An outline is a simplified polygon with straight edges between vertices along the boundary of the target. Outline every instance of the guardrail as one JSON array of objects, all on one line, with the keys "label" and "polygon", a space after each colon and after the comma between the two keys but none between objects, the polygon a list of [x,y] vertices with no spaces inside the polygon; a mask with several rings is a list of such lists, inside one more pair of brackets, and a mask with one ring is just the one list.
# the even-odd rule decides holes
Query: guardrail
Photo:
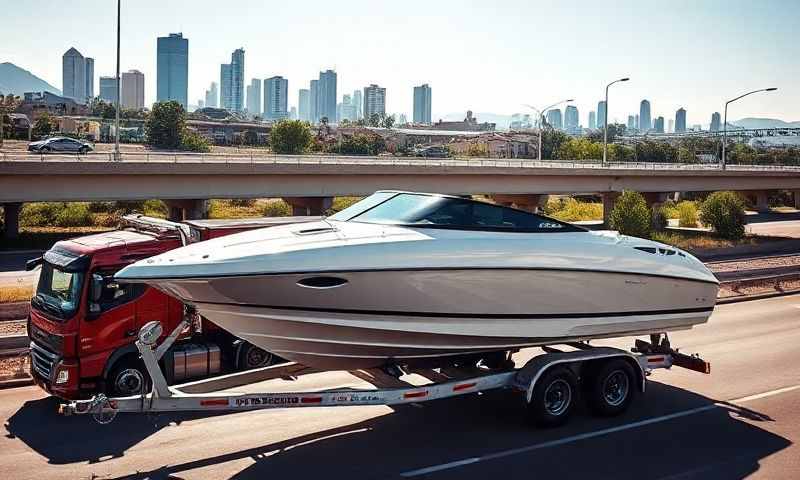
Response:
[{"label": "guardrail", "polygon": [[[415,157],[317,155],[285,155],[262,153],[203,153],[181,152],[126,152],[121,154],[119,159],[115,159],[113,153],[67,154],[53,154],[0,152],[0,162],[131,163],[243,164],[308,165],[369,165],[447,167],[527,168],[555,168],[605,170],[695,171],[718,171],[721,167],[717,164],[660,163],[648,162],[608,162],[604,164],[598,160],[552,160],[540,161],[528,159],[500,159],[461,157],[437,158]],[[727,171],[800,172],[800,166],[778,165],[735,165],[728,164]]]}]

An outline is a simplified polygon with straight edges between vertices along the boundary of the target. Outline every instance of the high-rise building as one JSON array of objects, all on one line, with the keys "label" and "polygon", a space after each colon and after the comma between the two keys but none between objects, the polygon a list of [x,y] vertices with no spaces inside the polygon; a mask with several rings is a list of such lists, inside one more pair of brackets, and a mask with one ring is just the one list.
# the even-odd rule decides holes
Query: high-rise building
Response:
[{"label": "high-rise building", "polygon": [[580,124],[579,119],[579,113],[577,107],[572,105],[565,106],[564,121],[564,126],[565,130],[569,133],[579,133]]},{"label": "high-rise building", "polygon": [[216,82],[212,82],[209,89],[205,91],[205,106],[208,107],[214,108],[218,107],[218,85]]},{"label": "high-rise building", "polygon": [[633,115],[629,115],[627,119],[627,129],[629,130],[633,130],[636,128],[635,123],[635,118]]},{"label": "high-rise building", "polygon": [[427,83],[419,86],[414,87],[413,94],[413,122],[421,124],[431,124],[431,88]]},{"label": "high-rise building", "polygon": [[220,75],[220,108],[232,110],[232,73],[231,64],[221,64]]},{"label": "high-rise building", "polygon": [[640,128],[640,124],[639,115],[637,114],[635,114],[634,119],[634,124],[636,129],[639,130]]},{"label": "high-rise building", "polygon": [[99,80],[99,96],[103,101],[116,104],[118,92],[116,77],[112,76],[101,76]]},{"label": "high-rise building", "polygon": [[157,42],[157,88],[156,97],[158,102],[173,100],[177,101],[185,108],[187,107],[188,85],[188,39],[184,38],[182,33],[170,33],[168,37],[158,37]]},{"label": "high-rise building", "polygon": [[337,109],[337,122],[340,122],[344,120],[352,121],[356,120],[355,110],[355,106],[353,103],[352,96],[348,94],[343,94],[342,102],[338,104]]},{"label": "high-rise building", "polygon": [[241,112],[244,107],[244,52],[243,48],[239,48],[232,53],[231,62],[231,99],[232,103],[231,107],[232,111]]},{"label": "high-rise building", "polygon": [[722,130],[721,129],[721,119],[720,114],[719,112],[715,112],[712,114],[710,126],[710,131],[714,132]]},{"label": "high-rise building", "polygon": [[307,89],[299,89],[298,108],[298,116],[299,120],[304,121],[311,121],[310,110],[310,91]]},{"label": "high-rise building", "polygon": [[319,90],[318,86],[319,82],[318,80],[310,80],[309,97],[309,101],[310,123],[317,123],[320,117],[319,112]]},{"label": "high-rise building", "polygon": [[588,128],[591,129],[596,129],[597,127],[596,113],[595,111],[591,111],[589,112],[588,121]]},{"label": "high-rise building", "polygon": [[654,121],[653,129],[655,133],[665,133],[664,130],[664,117],[662,116],[658,116]]},{"label": "high-rise building", "polygon": [[318,90],[318,119],[327,118],[330,123],[335,123],[336,119],[337,93],[337,75],[335,71],[331,70],[327,70],[319,73]]},{"label": "high-rise building", "polygon": [[87,64],[86,59],[78,50],[73,47],[63,54],[62,59],[62,88],[63,96],[74,100],[79,103],[86,103],[87,97]]},{"label": "high-rise building", "polygon": [[363,96],[364,100],[364,118],[369,119],[376,114],[381,117],[385,117],[386,113],[385,109],[386,89],[382,88],[375,84],[371,84],[370,86],[364,88],[364,92]]},{"label": "high-rise building", "polygon": [[607,118],[606,105],[605,101],[598,102],[597,117],[597,129],[603,129]]},{"label": "high-rise building", "polygon": [[121,73],[121,107],[131,109],[140,110],[144,108],[144,85],[145,81],[144,74],[136,69]]},{"label": "high-rise building", "polygon": [[197,105],[198,109],[202,109],[205,108],[205,103],[203,99],[198,99]]},{"label": "high-rise building", "polygon": [[[274,120],[286,119],[288,116],[288,80],[280,76],[276,76],[264,80],[264,119],[276,121]],[[335,117],[333,117],[332,122],[335,121]]]},{"label": "high-rise building", "polygon": [[289,119],[292,120],[297,120],[297,108],[293,106],[290,108],[289,115]]},{"label": "high-rise building", "polygon": [[91,99],[95,96],[94,83],[94,59],[87,57],[85,59],[86,64],[85,71],[85,88],[86,92],[85,94],[87,99]]},{"label": "high-rise building", "polygon": [[644,134],[652,128],[651,115],[650,103],[647,99],[640,101],[639,124],[639,128]]},{"label": "high-rise building", "polygon": [[674,133],[674,121],[673,119],[669,119],[668,122],[668,126],[666,134],[667,133]]},{"label": "high-rise building", "polygon": [[260,115],[262,111],[261,108],[261,80],[253,78],[255,79],[251,79],[251,84],[247,88],[247,109],[249,114],[254,115]]},{"label": "high-rise building", "polygon": [[552,109],[546,112],[547,123],[555,129],[559,130],[563,130],[562,118],[562,114],[560,109]]},{"label": "high-rise building", "polygon": [[683,108],[681,108],[676,111],[675,120],[675,132],[678,133],[686,132],[686,110]]},{"label": "high-rise building", "polygon": [[353,93],[352,100],[355,110],[355,120],[363,119],[363,107],[362,90],[355,90]]}]

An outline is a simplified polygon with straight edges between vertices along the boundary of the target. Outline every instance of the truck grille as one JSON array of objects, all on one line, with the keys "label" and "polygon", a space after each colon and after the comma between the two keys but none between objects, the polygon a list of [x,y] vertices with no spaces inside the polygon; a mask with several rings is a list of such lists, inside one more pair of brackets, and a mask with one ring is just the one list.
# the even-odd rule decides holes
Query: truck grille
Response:
[{"label": "truck grille", "polygon": [[33,369],[39,376],[46,380],[50,381],[52,372],[55,364],[57,363],[58,355],[33,342],[30,343],[31,362]]}]

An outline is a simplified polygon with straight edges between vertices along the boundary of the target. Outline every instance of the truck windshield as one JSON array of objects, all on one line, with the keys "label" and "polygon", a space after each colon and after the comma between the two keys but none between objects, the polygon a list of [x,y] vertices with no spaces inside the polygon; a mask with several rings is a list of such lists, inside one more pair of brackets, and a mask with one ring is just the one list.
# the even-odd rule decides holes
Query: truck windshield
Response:
[{"label": "truck windshield", "polygon": [[34,307],[60,319],[67,319],[72,317],[78,309],[81,295],[84,272],[66,272],[44,261],[38,284],[36,294],[31,302]]}]

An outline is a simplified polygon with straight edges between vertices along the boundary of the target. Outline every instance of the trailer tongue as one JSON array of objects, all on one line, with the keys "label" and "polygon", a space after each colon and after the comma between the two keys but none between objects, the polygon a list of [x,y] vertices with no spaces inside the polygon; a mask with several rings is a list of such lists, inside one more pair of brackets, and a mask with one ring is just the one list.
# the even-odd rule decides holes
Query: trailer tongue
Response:
[{"label": "trailer tongue", "polygon": [[[167,384],[158,362],[188,323],[184,320],[157,346],[162,330],[160,323],[154,321],[142,326],[136,344],[152,381],[152,391],[146,394],[115,398],[97,395],[90,399],[73,401],[60,405],[59,412],[64,415],[91,414],[98,423],[110,423],[119,412],[238,411],[274,408],[293,408],[327,406],[392,405],[423,402],[501,388],[510,388],[524,394],[529,416],[537,425],[550,426],[563,424],[577,402],[579,381],[590,410],[599,415],[615,415],[624,412],[637,393],[644,391],[646,376],[656,369],[668,369],[674,365],[709,374],[711,365],[698,357],[682,354],[671,348],[665,334],[652,335],[650,343],[638,340],[631,352],[611,347],[597,347],[582,343],[566,344],[567,351],[545,346],[544,353],[533,358],[520,368],[486,368],[481,366],[412,371],[432,382],[424,385],[408,384],[399,378],[405,372],[376,369],[350,372],[374,385],[375,389],[337,389],[318,391],[243,393],[189,393],[213,382],[219,383],[221,377],[175,386]],[[319,371],[294,363],[289,363],[223,376],[228,386],[245,384],[257,374],[258,380],[285,379]]]}]

